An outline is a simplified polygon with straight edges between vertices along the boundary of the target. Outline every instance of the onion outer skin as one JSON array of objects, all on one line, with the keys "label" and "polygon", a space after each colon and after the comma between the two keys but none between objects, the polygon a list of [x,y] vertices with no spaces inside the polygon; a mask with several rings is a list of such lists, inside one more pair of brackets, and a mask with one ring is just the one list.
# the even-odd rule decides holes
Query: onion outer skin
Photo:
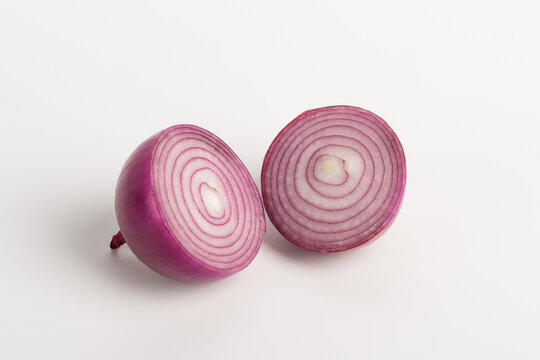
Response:
[{"label": "onion outer skin", "polygon": [[[264,205],[269,218],[276,228],[287,240],[304,249],[311,251],[325,253],[337,253],[367,245],[377,239],[386,232],[395,219],[400,210],[405,190],[406,180],[406,164],[404,151],[400,141],[396,134],[384,120],[370,111],[357,107],[345,105],[337,105],[307,110],[299,115],[282,129],[271,144],[265,156],[261,173],[261,187]],[[295,225],[292,219],[287,219],[290,215],[286,214],[285,208],[280,204],[279,197],[286,192],[284,186],[279,187],[281,177],[287,177],[280,171],[281,159],[274,160],[281,155],[284,159],[288,149],[283,150],[283,147],[288,148],[295,140],[287,140],[297,136],[301,138],[302,134],[293,133],[313,119],[319,117],[326,117],[331,118],[334,114],[336,119],[347,119],[347,114],[352,114],[359,117],[365,117],[384,130],[394,148],[397,164],[394,170],[398,172],[397,179],[395,198],[388,208],[384,210],[386,214],[383,220],[376,229],[365,236],[359,236],[352,242],[336,246],[327,246],[314,243],[310,239],[298,234],[306,229],[300,229],[304,226],[303,219],[297,218]],[[282,180],[292,182],[296,193],[296,178]],[[285,168],[290,164],[288,158]],[[277,167],[277,176],[273,177]],[[287,201],[289,201],[289,195],[286,195]],[[304,128],[309,130],[309,125]],[[297,167],[298,163],[292,166]]]},{"label": "onion outer skin", "polygon": [[[232,150],[222,141],[214,135],[203,129],[193,125],[177,125],[166,129],[152,136],[137,147],[127,160],[119,176],[115,193],[115,208],[118,224],[126,242],[137,258],[157,273],[176,280],[187,282],[207,282],[221,279],[231,275],[241,270],[251,263],[260,248],[262,233],[266,231],[263,207],[260,195],[253,180],[244,165]],[[251,252],[245,262],[236,267],[228,269],[217,269],[201,261],[191,254],[172,233],[160,209],[153,184],[152,168],[153,164],[153,156],[161,137],[165,132],[183,128],[202,132],[213,137],[229,150],[235,158],[233,160],[240,164],[251,181],[251,186],[248,190],[259,209],[257,216],[250,220],[261,230],[255,237]]]}]

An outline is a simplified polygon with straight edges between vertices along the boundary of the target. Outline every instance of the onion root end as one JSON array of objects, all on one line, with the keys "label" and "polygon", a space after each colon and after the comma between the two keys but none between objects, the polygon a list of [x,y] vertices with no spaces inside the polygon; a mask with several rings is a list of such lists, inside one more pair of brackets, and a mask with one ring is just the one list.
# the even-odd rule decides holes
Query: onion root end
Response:
[{"label": "onion root end", "polygon": [[111,241],[110,244],[110,248],[112,249],[116,249],[126,243],[126,242],[120,230],[116,235],[113,236]]}]

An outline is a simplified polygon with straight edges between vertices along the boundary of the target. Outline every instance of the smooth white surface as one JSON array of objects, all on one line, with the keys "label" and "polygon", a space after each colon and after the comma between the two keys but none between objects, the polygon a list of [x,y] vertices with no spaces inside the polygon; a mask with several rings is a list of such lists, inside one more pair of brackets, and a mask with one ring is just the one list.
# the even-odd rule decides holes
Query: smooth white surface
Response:
[{"label": "smooth white surface", "polygon": [[[540,359],[540,189],[540,106],[540,3],[536,1],[231,1],[44,1],[0,0],[0,121],[2,162],[0,226],[0,359]],[[114,185],[123,161],[140,142],[162,128],[179,123],[194,123],[222,137],[242,158],[258,182],[263,155],[276,133],[303,110],[333,104],[349,104],[364,107],[383,117],[399,135],[407,154],[408,185],[401,213],[391,229],[380,240],[363,249],[333,256],[308,253],[284,241],[271,225],[257,259],[245,271],[223,281],[204,285],[188,285],[168,280],[148,270],[124,247],[113,254],[107,244],[117,229],[113,206]]]}]

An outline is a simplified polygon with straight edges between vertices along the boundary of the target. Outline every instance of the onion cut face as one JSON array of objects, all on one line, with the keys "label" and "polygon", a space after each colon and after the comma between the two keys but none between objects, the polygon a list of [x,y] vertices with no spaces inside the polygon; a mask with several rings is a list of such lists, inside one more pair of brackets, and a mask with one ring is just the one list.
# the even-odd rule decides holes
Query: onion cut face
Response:
[{"label": "onion cut face", "polygon": [[382,234],[396,217],[403,197],[406,180],[405,156],[399,139],[386,122],[375,114],[361,108],[349,106],[331,106],[304,112],[287,125],[273,141],[264,159],[261,180],[263,200],[270,220],[284,237],[293,243],[308,250],[329,253],[345,251],[368,243]]},{"label": "onion cut face", "polygon": [[253,178],[236,154],[217,136],[199,127],[191,125],[176,125],[159,132],[140,145],[128,159],[122,170],[116,187],[115,204],[120,233],[113,238],[110,248],[116,248],[125,241],[140,260],[156,272],[177,280],[196,282],[216,280],[233,274],[246,267],[253,259],[259,250],[265,223],[262,201]]}]

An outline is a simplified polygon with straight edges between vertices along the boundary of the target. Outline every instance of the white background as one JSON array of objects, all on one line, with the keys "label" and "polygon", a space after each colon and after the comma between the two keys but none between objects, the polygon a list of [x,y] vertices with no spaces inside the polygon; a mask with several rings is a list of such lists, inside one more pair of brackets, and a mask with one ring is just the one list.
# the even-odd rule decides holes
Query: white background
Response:
[{"label": "white background", "polygon": [[[540,147],[538,140],[540,116],[540,3],[536,1],[229,1],[42,1],[0,0],[0,130],[1,134],[0,239],[0,359],[540,359],[540,345]],[[258,184],[263,155],[277,132],[303,110],[334,104],[362,106],[382,116],[399,135],[407,155],[408,183],[401,214],[387,234],[369,247],[333,256],[310,253],[289,244],[270,226],[256,261],[239,274],[219,282],[200,285],[178,283],[151,272],[125,247],[113,254],[107,244],[117,228],[113,206],[114,185],[123,162],[141,141],[163,128],[182,122],[205,127],[225,140],[245,162]]]}]

